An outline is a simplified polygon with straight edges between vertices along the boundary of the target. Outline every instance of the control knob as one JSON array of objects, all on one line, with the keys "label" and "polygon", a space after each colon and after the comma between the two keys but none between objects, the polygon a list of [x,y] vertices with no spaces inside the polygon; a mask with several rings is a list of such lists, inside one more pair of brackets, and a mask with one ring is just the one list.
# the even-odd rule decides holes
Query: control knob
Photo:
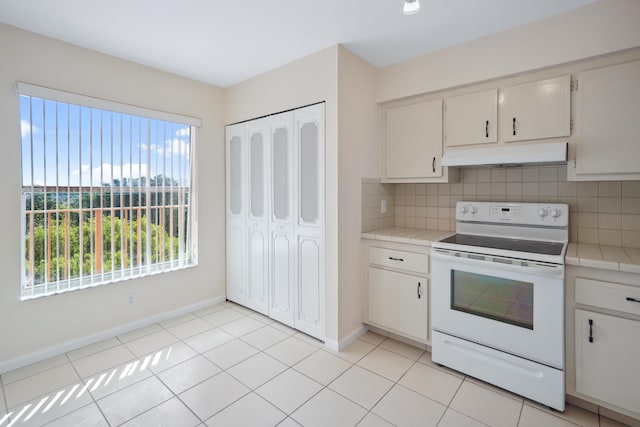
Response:
[{"label": "control knob", "polygon": [[470,209],[470,213],[472,214],[476,214],[478,210],[475,206],[471,206]]},{"label": "control knob", "polygon": [[547,210],[543,208],[542,208],[538,210],[538,215],[543,218],[548,214]]},{"label": "control knob", "polygon": [[462,206],[460,210],[460,211],[462,214],[466,214],[468,211],[468,207],[466,206]]},{"label": "control knob", "polygon": [[551,217],[556,218],[557,218],[561,215],[561,211],[557,209],[552,209],[550,212]]}]

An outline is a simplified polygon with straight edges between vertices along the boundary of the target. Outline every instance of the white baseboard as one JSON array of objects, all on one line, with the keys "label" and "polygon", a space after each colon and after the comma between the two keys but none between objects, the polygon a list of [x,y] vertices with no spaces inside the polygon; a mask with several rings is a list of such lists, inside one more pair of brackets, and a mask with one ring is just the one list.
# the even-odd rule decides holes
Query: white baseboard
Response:
[{"label": "white baseboard", "polygon": [[329,339],[325,339],[325,347],[333,351],[341,351],[346,348],[361,336],[367,332],[368,328],[366,324],[362,324],[358,327],[343,339],[339,341]]},{"label": "white baseboard", "polygon": [[72,340],[56,345],[52,346],[12,359],[0,362],[0,374],[38,362],[73,350],[141,328],[159,322],[224,302],[226,300],[225,296],[220,296],[158,314],[123,325],[91,335]]}]

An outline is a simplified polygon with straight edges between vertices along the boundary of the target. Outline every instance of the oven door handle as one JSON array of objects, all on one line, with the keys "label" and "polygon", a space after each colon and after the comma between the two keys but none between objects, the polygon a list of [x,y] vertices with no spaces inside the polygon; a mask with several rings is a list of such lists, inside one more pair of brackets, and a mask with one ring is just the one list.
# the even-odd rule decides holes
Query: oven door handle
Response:
[{"label": "oven door handle", "polygon": [[[432,252],[433,265],[438,260],[476,266],[491,266],[508,271],[541,275],[553,277],[564,277],[564,265],[552,264],[548,264],[536,261],[523,261],[527,265],[515,265],[510,263],[495,261],[497,259],[511,260],[510,259],[496,256],[486,255],[475,255],[466,253],[440,249],[433,249]],[[469,255],[481,257],[485,259],[479,259],[469,258]]]}]

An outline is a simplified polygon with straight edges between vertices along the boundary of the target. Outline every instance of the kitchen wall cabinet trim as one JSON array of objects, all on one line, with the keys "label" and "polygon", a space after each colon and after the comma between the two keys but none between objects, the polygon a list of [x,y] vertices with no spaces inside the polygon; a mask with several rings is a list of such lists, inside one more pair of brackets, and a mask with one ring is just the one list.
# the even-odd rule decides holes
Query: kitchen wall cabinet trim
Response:
[{"label": "kitchen wall cabinet trim", "polygon": [[227,298],[317,338],[324,339],[324,291],[324,103],[226,127],[227,153]]}]

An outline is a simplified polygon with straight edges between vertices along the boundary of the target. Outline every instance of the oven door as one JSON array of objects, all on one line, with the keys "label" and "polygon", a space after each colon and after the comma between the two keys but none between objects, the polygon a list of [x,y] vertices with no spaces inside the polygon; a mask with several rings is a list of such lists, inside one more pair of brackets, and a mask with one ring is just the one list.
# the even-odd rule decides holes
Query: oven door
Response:
[{"label": "oven door", "polygon": [[564,364],[564,265],[519,260],[440,249],[432,249],[432,324],[434,330],[554,367],[562,369]]}]

